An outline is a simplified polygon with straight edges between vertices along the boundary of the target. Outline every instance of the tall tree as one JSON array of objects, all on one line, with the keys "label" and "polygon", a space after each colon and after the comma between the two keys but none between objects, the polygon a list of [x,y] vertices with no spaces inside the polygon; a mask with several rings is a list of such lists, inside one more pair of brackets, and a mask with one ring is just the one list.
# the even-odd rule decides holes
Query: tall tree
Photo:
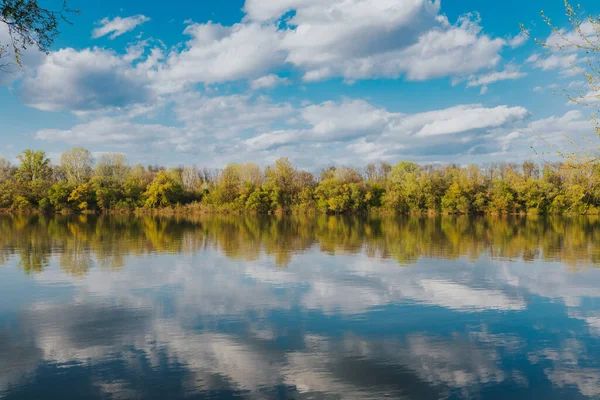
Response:
[{"label": "tall tree", "polygon": [[12,179],[14,172],[14,168],[10,162],[4,158],[0,158],[0,183],[8,181]]},{"label": "tall tree", "polygon": [[294,195],[299,191],[295,181],[297,173],[295,169],[288,158],[279,158],[273,167],[268,167],[265,172],[267,185],[270,189],[272,193],[272,200],[279,210],[283,212],[287,212],[292,204]]},{"label": "tall tree", "polygon": [[115,153],[105,153],[100,156],[96,164],[95,173],[96,176],[103,180],[108,180],[118,182],[123,182],[127,177],[129,170],[126,158],[123,154]]},{"label": "tall tree", "polygon": [[91,176],[92,172],[93,158],[91,153],[87,149],[80,147],[73,147],[75,148],[65,151],[61,156],[60,163],[68,183],[77,186],[88,181]]},{"label": "tall tree", "polygon": [[52,173],[50,161],[46,156],[45,152],[41,151],[35,151],[28,149],[16,157],[20,160],[20,165],[16,172],[17,179],[21,182],[32,182],[38,180],[48,180]]}]

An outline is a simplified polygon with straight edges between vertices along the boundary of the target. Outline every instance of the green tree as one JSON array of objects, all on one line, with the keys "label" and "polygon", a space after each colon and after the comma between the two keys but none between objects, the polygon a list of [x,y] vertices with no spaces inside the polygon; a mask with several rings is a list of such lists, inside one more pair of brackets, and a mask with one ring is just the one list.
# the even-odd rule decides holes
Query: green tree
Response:
[{"label": "green tree", "polygon": [[58,182],[51,186],[48,192],[48,197],[49,203],[53,206],[56,211],[61,211],[70,209],[69,198],[75,187],[68,182]]},{"label": "green tree", "polygon": [[294,198],[299,191],[297,186],[295,180],[297,174],[295,169],[287,158],[281,158],[276,160],[275,165],[267,168],[265,172],[266,178],[266,185],[271,194],[271,200],[274,208],[284,213],[289,211],[293,204]]},{"label": "green tree", "polygon": [[7,160],[3,158],[0,158],[0,209],[6,209],[11,208],[13,202],[15,190],[16,189],[14,179],[16,168]]},{"label": "green tree", "polygon": [[174,179],[173,175],[163,171],[160,171],[153,181],[148,187],[144,195],[145,200],[144,205],[149,208],[164,207],[177,203],[180,199],[183,193],[183,188],[180,182]]},{"label": "green tree", "polygon": [[421,170],[418,164],[412,162],[402,161],[393,167],[387,178],[387,191],[384,200],[386,207],[391,210],[404,213],[409,211],[414,212],[421,212],[425,207],[423,193],[420,186],[419,181]]},{"label": "green tree", "polygon": [[89,180],[92,174],[93,157],[89,151],[81,147],[75,147],[64,152],[61,156],[60,162],[64,174],[67,181],[72,185],[78,186]]},{"label": "green tree", "polygon": [[41,151],[35,151],[28,149],[16,157],[20,160],[20,164],[16,172],[16,176],[19,181],[23,183],[29,183],[38,180],[48,180],[52,174],[52,170],[50,164],[50,159],[47,158],[45,152]]},{"label": "green tree", "polygon": [[91,184],[89,183],[83,183],[75,188],[70,194],[67,200],[76,207],[75,208],[81,211],[93,210],[96,206],[96,194]]},{"label": "green tree", "polygon": [[[16,178],[19,184],[15,189],[15,195],[19,196],[18,208],[23,209],[40,207],[43,211],[47,211],[49,204],[47,198],[48,190],[52,184],[51,180],[52,176],[52,168],[50,164],[50,160],[46,157],[45,152],[41,151],[26,150],[18,156],[20,164],[15,173]],[[27,200],[28,206],[26,207],[23,199]]]},{"label": "green tree", "polygon": [[365,210],[369,199],[367,199],[367,191],[362,176],[356,171],[351,169],[337,168],[331,168],[322,173],[321,180],[314,191],[314,195],[318,208],[322,211],[335,213],[360,212]]}]

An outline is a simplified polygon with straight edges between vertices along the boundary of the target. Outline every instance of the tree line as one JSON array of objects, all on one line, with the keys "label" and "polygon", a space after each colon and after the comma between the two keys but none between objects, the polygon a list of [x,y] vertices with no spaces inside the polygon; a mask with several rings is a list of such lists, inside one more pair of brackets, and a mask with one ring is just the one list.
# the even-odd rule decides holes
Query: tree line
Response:
[{"label": "tree line", "polygon": [[346,213],[447,214],[598,214],[600,210],[600,163],[535,163],[528,161],[521,164],[501,163],[484,166],[422,165],[405,161],[392,165],[383,162],[368,165],[363,169],[330,167],[315,175],[294,167],[288,159],[282,158],[264,169],[254,163],[231,163],[221,170],[191,166],[172,168],[156,166],[130,165],[122,154],[112,153],[102,154],[96,161],[87,149],[76,147],[63,153],[58,164],[54,165],[43,151],[26,150],[18,156],[19,163],[15,165],[4,159],[0,159],[0,208],[6,212],[123,213],[142,210],[172,212],[280,214],[295,213],[319,213],[342,214]]}]

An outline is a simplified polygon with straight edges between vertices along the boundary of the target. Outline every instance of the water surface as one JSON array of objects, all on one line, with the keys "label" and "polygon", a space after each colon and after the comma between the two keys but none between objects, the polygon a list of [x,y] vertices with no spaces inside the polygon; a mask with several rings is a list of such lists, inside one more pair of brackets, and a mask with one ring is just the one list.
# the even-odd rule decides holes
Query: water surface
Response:
[{"label": "water surface", "polygon": [[205,217],[193,219],[138,217],[0,217],[0,399],[144,398],[353,399],[365,398],[450,399],[587,399],[600,398],[600,220],[591,218],[470,218],[466,217],[396,218]]}]

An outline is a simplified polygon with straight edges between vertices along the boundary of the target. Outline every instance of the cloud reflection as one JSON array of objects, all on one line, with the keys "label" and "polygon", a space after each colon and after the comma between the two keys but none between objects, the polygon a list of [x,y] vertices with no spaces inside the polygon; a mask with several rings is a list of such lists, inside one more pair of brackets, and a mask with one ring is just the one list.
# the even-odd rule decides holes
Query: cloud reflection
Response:
[{"label": "cloud reflection", "polygon": [[[573,274],[569,264],[538,259],[496,257],[494,253],[526,254],[523,248],[468,253],[446,237],[439,238],[439,247],[421,248],[411,267],[399,267],[397,257],[385,257],[388,237],[365,238],[350,229],[343,241],[313,225],[301,226],[313,232],[301,239],[297,230],[283,239],[293,248],[283,270],[263,228],[274,225],[260,225],[257,231],[228,230],[220,240],[216,226],[202,225],[209,233],[193,225],[181,231],[159,219],[145,235],[112,226],[115,234],[101,242],[70,237],[47,237],[43,243],[49,248],[46,267],[27,280],[40,295],[22,304],[13,305],[0,328],[0,395],[11,399],[45,381],[52,365],[67,375],[83,374],[97,392],[117,398],[158,398],[157,383],[188,396],[208,397],[228,394],[251,398],[275,398],[283,392],[298,398],[402,398],[480,397],[491,391],[511,390],[525,396],[533,377],[543,374],[558,392],[566,397],[575,393],[592,398],[599,395],[600,371],[597,305],[600,270],[588,269]],[[8,268],[19,268],[18,251],[43,232],[61,228],[46,226],[12,228],[24,234],[1,239],[10,242]],[[65,253],[85,254],[66,258],[80,260],[91,258],[90,267],[71,270],[65,266]],[[259,244],[240,247],[231,243],[249,240]],[[486,248],[483,244],[464,247],[471,250]],[[249,260],[243,253],[257,250]],[[12,284],[23,284],[17,277]],[[115,265],[105,260],[119,260]]]}]

